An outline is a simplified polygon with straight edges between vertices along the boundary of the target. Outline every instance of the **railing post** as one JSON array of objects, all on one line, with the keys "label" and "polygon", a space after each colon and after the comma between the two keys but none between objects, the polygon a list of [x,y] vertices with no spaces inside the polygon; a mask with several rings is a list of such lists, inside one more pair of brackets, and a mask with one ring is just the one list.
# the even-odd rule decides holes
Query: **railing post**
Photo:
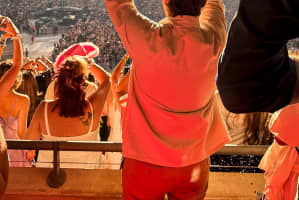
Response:
[{"label": "railing post", "polygon": [[60,168],[60,155],[59,144],[60,143],[57,142],[53,143],[53,169],[49,174],[47,178],[47,182],[50,187],[54,188],[58,188],[62,186],[65,182],[66,178],[66,174],[64,170]]}]

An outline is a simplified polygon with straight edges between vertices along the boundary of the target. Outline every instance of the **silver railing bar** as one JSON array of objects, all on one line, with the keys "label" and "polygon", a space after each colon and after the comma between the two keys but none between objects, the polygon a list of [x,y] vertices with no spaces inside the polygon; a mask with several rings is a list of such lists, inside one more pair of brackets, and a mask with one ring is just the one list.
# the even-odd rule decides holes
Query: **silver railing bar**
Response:
[{"label": "silver railing bar", "polygon": [[[88,141],[84,142],[74,141],[41,141],[19,140],[7,140],[8,149],[31,150],[49,150],[53,151],[53,167],[52,171],[48,174],[47,181],[48,185],[53,188],[58,188],[62,186],[65,182],[67,177],[65,171],[60,168],[60,151],[93,151],[116,152],[122,152],[122,143],[118,143],[95,141]],[[227,155],[263,155],[268,147],[269,146],[251,145],[253,146],[245,145],[247,146],[231,145],[226,145],[214,154]]]},{"label": "silver railing bar", "polygon": [[269,146],[267,145],[228,145],[230,144],[226,145],[216,152],[214,155],[254,155],[261,156],[265,153]]},{"label": "silver railing bar", "polygon": [[93,151],[100,152],[98,151],[111,152],[122,152],[122,143],[103,142],[97,141],[65,141],[41,141],[21,140],[7,140],[7,143],[8,149],[30,150],[54,150],[54,146],[57,145],[60,151]]},{"label": "silver railing bar", "polygon": [[[41,141],[19,140],[7,140],[7,144],[9,149],[35,150],[54,150],[54,146],[58,145],[59,151],[93,151],[114,152],[122,152],[122,143],[121,143],[94,141],[78,142],[80,141]],[[218,155],[263,155],[269,146],[266,145],[226,145],[214,154]]]}]

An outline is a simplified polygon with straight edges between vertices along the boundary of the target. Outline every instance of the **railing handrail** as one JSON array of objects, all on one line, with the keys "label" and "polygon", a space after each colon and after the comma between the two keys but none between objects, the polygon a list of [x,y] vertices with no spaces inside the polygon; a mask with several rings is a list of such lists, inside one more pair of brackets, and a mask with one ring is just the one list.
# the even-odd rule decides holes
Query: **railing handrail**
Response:
[{"label": "railing handrail", "polygon": [[[59,151],[97,151],[102,152],[122,152],[122,143],[111,142],[91,141],[46,141],[24,140],[7,140],[8,149],[32,150],[53,150],[58,147]],[[231,145],[227,144],[214,154],[219,155],[264,155],[264,154],[268,147],[267,145]]]},{"label": "railing handrail", "polygon": [[58,146],[59,150],[62,151],[94,151],[115,152],[122,152],[122,143],[107,142],[93,141],[58,141],[26,140],[6,140],[8,148],[9,149],[30,150],[54,150],[54,148]]},{"label": "railing handrail", "polygon": [[[59,188],[65,183],[66,179],[66,174],[64,170],[60,168],[60,151],[88,151],[111,152],[122,152],[122,143],[121,143],[94,141],[42,141],[20,140],[7,140],[8,149],[31,150],[49,150],[53,151],[53,167],[52,171],[48,174],[47,181],[48,185],[53,188]],[[235,145],[226,145],[214,154],[229,155],[263,155],[268,147],[269,146],[249,145],[241,145],[243,146]]]}]

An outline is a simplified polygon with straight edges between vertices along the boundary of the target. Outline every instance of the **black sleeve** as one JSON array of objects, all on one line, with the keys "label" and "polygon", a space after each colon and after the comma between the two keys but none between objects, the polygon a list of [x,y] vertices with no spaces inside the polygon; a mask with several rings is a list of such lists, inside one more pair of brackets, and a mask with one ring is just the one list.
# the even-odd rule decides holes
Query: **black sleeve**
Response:
[{"label": "black sleeve", "polygon": [[224,105],[229,111],[236,113],[259,112],[273,112],[289,104],[295,88],[297,78],[296,73],[295,63],[289,59],[286,43],[290,40],[299,36],[299,0],[240,0],[240,6],[230,28],[226,47],[219,61],[217,82],[217,86]]}]

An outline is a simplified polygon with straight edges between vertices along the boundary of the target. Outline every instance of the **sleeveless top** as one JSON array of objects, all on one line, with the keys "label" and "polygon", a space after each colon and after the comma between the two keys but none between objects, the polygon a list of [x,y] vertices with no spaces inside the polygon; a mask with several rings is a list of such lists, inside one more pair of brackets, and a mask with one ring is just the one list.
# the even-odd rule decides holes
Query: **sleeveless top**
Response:
[{"label": "sleeveless top", "polygon": [[[19,139],[18,132],[18,120],[17,118],[12,116],[12,111],[17,102],[17,100],[15,100],[11,107],[9,111],[8,117],[5,119],[1,117],[0,118],[0,124],[3,130],[5,137],[5,139]],[[32,166],[32,162],[27,160],[26,157],[26,151],[22,150],[8,150],[9,159],[10,163],[10,167],[30,167]]]},{"label": "sleeveless top", "polygon": [[[60,151],[60,168],[80,168],[91,169],[100,168],[100,162],[102,157],[102,153],[98,152],[88,152],[76,151],[78,152],[70,151]],[[93,109],[91,103],[88,101],[91,110],[92,116],[90,125],[88,133],[79,136],[69,137],[64,137],[52,136],[50,130],[48,119],[48,102],[45,103],[44,117],[46,128],[47,133],[42,135],[42,140],[49,141],[100,141],[98,130],[92,131],[93,123]],[[53,151],[39,151],[37,167],[42,167],[53,168],[52,160],[53,162]]]}]

